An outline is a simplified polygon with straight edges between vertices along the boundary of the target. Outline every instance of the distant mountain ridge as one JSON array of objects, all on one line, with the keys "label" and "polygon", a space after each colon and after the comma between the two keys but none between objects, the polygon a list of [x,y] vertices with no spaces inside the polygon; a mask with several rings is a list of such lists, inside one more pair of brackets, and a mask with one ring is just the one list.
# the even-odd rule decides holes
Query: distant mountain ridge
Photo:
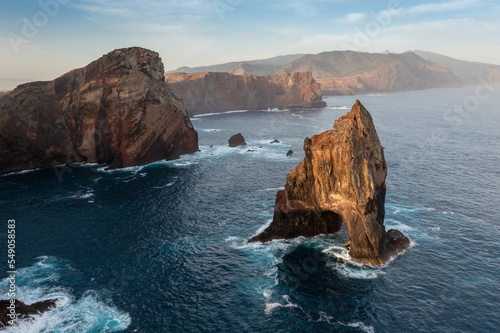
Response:
[{"label": "distant mountain ridge", "polygon": [[384,92],[418,90],[445,87],[456,87],[463,86],[463,82],[448,69],[426,60],[411,52],[407,52],[400,54],[392,54],[372,53],[349,51],[333,51],[310,55],[306,55],[282,67],[278,72],[310,71],[321,86],[323,93],[331,95],[346,95],[371,92]]},{"label": "distant mountain ridge", "polygon": [[197,73],[198,72],[228,72],[237,75],[242,75],[246,74],[253,75],[261,75],[259,76],[275,74],[276,70],[289,63],[292,61],[304,56],[304,54],[293,54],[291,55],[285,55],[264,59],[245,61],[238,61],[221,64],[205,66],[191,67],[184,66],[168,72]]},{"label": "distant mountain ridge", "polygon": [[464,85],[463,81],[447,68],[440,65],[424,59],[411,51],[400,54],[388,53],[372,53],[349,51],[331,51],[317,54],[297,54],[252,61],[233,62],[224,64],[191,68],[187,67],[182,67],[174,71],[187,73],[202,72],[227,72],[237,75],[256,75],[260,76],[298,72],[311,72],[314,78],[321,86],[322,92],[326,95],[352,95],[361,93],[418,90],[445,87],[459,87]]},{"label": "distant mountain ridge", "polygon": [[451,70],[454,73],[466,84],[474,84],[478,83],[481,76],[485,78],[491,76],[492,81],[496,82],[500,82],[500,66],[492,64],[477,62],[473,62],[456,59],[448,56],[431,52],[419,50],[415,50],[414,53],[425,59],[436,63]]}]

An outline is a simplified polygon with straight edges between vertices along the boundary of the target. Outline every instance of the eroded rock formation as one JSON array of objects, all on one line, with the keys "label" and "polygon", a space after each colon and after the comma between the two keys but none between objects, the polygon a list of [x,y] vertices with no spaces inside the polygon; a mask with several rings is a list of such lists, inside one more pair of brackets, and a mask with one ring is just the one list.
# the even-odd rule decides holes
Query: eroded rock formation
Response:
[{"label": "eroded rock formation", "polygon": [[332,130],[305,139],[304,143],[305,159],[297,165],[287,177],[285,191],[279,191],[277,195],[273,220],[269,227],[260,234],[254,237],[249,241],[268,241],[281,238],[292,238],[300,236],[311,237],[319,234],[336,232],[344,221],[349,238],[349,254],[355,261],[379,266],[409,245],[409,240],[397,230],[386,231],[384,225],[386,187],[385,182],[387,169],[383,151],[370,114],[357,100],[351,111],[336,121]]},{"label": "eroded rock formation", "polygon": [[165,77],[168,85],[176,95],[182,98],[186,104],[186,109],[190,115],[235,110],[255,110],[273,108],[292,108],[301,107],[310,108],[327,106],[322,99],[321,89],[310,73],[306,72],[264,76],[244,75],[234,75],[229,73],[213,72],[202,72],[193,74],[179,73],[166,73]]},{"label": "eroded rock formation", "polygon": [[0,173],[5,173],[73,162],[113,163],[112,167],[124,167],[145,164],[163,159],[172,159],[181,154],[193,153],[198,150],[198,138],[184,108],[183,102],[171,92],[164,82],[164,66],[157,52],[135,47],[113,51],[83,68],[74,70],[52,81],[23,84],[0,97]]}]

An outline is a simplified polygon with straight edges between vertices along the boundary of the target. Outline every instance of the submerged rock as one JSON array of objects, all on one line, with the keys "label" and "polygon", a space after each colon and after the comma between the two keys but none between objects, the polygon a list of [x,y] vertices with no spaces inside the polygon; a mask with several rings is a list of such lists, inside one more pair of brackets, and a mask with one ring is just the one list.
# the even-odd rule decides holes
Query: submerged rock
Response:
[{"label": "submerged rock", "polygon": [[245,140],[241,133],[238,133],[234,135],[230,137],[230,138],[228,141],[229,147],[234,147],[243,145],[247,145],[246,144]]},{"label": "submerged rock", "polygon": [[383,224],[385,212],[384,208],[386,189],[385,181],[387,169],[383,151],[370,114],[357,100],[351,111],[336,121],[333,129],[304,140],[305,159],[297,165],[287,177],[286,189],[277,193],[273,222],[265,231],[249,240],[263,242],[281,238],[291,238],[300,236],[311,237],[318,234],[335,232],[339,229],[342,220],[346,226],[349,239],[349,252],[351,257],[358,262],[376,265],[382,265],[399,252],[409,246],[409,239],[398,231],[389,230],[387,233]]},{"label": "submerged rock", "polygon": [[52,309],[56,307],[56,300],[52,299],[38,302],[28,305],[18,300],[14,300],[15,311],[10,308],[12,308],[12,304],[10,300],[0,300],[0,327],[9,326],[9,322],[15,318],[13,314],[14,312],[18,319],[27,319],[35,315],[39,315]]},{"label": "submerged rock", "polygon": [[286,154],[287,157],[289,157],[293,155],[293,150],[289,150]]},{"label": "submerged rock", "polygon": [[24,170],[85,161],[95,163],[112,163],[111,168],[141,165],[164,159],[173,159],[179,154],[193,153],[198,150],[198,138],[184,107],[183,101],[174,95],[164,82],[164,67],[158,53],[138,47],[114,50],[83,68],[74,70],[52,81],[23,84],[0,97],[0,174]]},{"label": "submerged rock", "polygon": [[279,143],[280,143],[280,141],[276,139],[272,141],[271,140],[270,144]]}]

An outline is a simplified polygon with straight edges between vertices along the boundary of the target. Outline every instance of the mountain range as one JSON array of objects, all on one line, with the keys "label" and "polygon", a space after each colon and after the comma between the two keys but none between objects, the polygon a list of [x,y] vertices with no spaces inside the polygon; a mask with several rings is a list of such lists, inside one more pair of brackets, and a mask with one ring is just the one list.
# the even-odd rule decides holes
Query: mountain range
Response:
[{"label": "mountain range", "polygon": [[247,61],[238,61],[210,66],[196,67],[181,67],[172,72],[194,73],[199,72],[227,72],[237,75],[256,75],[260,76],[296,72],[311,72],[314,78],[321,86],[322,92],[327,95],[352,95],[362,93],[419,90],[446,87],[458,87],[479,82],[481,76],[495,82],[500,82],[500,66],[460,60],[434,53],[417,50],[398,54],[389,52],[379,53],[373,53],[350,51],[332,51],[315,54],[293,54],[266,59]]},{"label": "mountain range", "polygon": [[413,52],[423,58],[436,63],[451,70],[456,75],[466,84],[478,84],[481,76],[486,79],[490,79],[489,77],[491,74],[491,81],[500,82],[500,66],[486,63],[465,61],[439,54],[420,50],[415,50]]}]

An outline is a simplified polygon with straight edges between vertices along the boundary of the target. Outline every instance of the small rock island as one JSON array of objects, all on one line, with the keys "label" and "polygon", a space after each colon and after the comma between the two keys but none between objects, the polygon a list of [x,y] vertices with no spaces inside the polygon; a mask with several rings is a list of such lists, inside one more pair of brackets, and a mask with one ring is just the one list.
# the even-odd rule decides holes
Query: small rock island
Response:
[{"label": "small rock island", "polygon": [[304,140],[305,159],[288,174],[285,190],[277,192],[273,220],[267,229],[249,240],[265,242],[275,239],[288,239],[301,236],[310,237],[320,234],[337,232],[341,227],[342,221],[345,225],[349,239],[349,254],[355,260],[361,263],[376,265],[383,265],[400,252],[409,247],[409,239],[397,230],[386,231],[384,224],[387,168],[382,147],[370,114],[357,100],[350,112],[335,121],[333,129]]}]

